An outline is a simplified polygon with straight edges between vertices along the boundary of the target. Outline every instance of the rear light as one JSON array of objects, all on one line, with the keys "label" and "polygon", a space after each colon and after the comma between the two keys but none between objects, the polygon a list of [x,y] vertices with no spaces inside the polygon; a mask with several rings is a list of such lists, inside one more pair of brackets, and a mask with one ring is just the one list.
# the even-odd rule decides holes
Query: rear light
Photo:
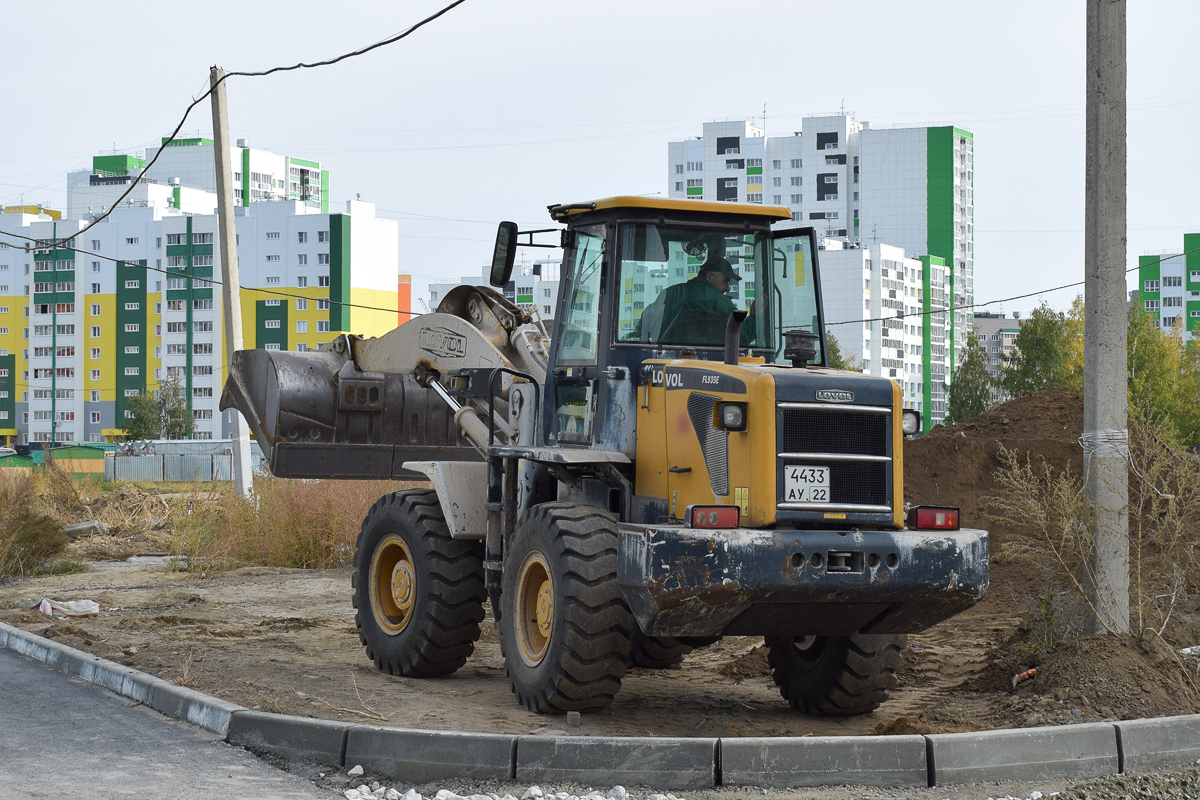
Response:
[{"label": "rear light", "polygon": [[739,526],[740,516],[740,508],[736,506],[689,506],[686,513],[686,517],[689,521],[690,526],[696,528],[735,528]]},{"label": "rear light", "polygon": [[957,530],[959,526],[959,509],[946,507],[927,507],[923,506],[914,508],[915,516],[914,528],[918,530]]}]

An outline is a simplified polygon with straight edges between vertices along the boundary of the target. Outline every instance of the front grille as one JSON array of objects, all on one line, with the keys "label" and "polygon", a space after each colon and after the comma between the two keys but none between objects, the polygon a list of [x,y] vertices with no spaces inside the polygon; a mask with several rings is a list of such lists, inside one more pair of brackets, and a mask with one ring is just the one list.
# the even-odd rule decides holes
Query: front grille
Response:
[{"label": "front grille", "polygon": [[890,415],[832,408],[828,411],[814,408],[781,408],[779,412],[779,449],[785,453],[832,453],[852,455],[885,456],[889,454],[890,434]]},{"label": "front grille", "polygon": [[[877,513],[891,510],[893,469],[892,450],[892,409],[888,407],[842,407],[806,402],[780,402],[777,410],[778,480],[778,503],[780,508],[819,511],[823,508]],[[825,467],[829,469],[829,502],[786,502],[786,468],[790,466]]]}]

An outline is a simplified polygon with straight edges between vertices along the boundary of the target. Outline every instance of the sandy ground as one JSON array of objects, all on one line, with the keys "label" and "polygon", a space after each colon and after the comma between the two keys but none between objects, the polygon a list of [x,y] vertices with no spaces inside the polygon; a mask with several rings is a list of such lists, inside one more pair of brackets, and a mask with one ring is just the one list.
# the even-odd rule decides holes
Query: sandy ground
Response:
[{"label": "sandy ground", "polygon": [[[208,574],[170,571],[153,559],[134,559],[135,563],[101,564],[88,573],[10,581],[0,585],[0,620],[164,678],[256,709],[329,719],[382,721],[399,726],[515,733],[566,729],[564,717],[534,715],[517,706],[506,683],[497,634],[488,618],[474,657],[453,677],[420,680],[393,677],[378,672],[366,658],[354,628],[349,569],[314,571],[251,568]],[[954,691],[956,686],[979,675],[987,665],[989,647],[1015,623],[1003,613],[983,606],[912,639],[902,685],[887,704],[872,714],[842,720],[795,714],[780,696],[768,673],[760,639],[731,638],[689,655],[681,666],[663,670],[631,670],[613,707],[603,713],[586,716],[576,732],[584,734],[723,736],[866,734],[885,729],[891,732],[968,729],[1020,700],[1014,695]],[[53,620],[29,608],[43,596],[58,600],[93,599],[102,607],[101,617],[75,621]]]}]

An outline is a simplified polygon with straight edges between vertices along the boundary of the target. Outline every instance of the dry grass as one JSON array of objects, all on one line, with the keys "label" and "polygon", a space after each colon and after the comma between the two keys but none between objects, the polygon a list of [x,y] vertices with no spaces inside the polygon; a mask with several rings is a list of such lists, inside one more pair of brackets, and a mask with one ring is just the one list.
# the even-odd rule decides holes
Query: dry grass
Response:
[{"label": "dry grass", "polygon": [[[1168,445],[1154,429],[1134,422],[1130,428],[1128,525],[1130,552],[1129,594],[1132,632],[1139,636],[1152,635],[1172,640],[1171,621],[1175,611],[1200,592],[1200,556],[1194,544],[1200,537],[1200,458]],[[1015,452],[1000,447],[1002,468],[994,475],[998,493],[989,499],[992,518],[1010,532],[998,555],[1032,563],[1046,570],[1045,594],[1033,600],[1026,623],[1052,623],[1042,646],[1078,633],[1078,626],[1060,625],[1051,607],[1057,607],[1059,587],[1066,587],[1068,606],[1079,602],[1097,617],[1089,589],[1096,585],[1092,569],[1094,542],[1091,529],[1092,511],[1080,478],[1068,472],[1058,472],[1043,464],[1037,468],[1028,460],[1022,463]]]},{"label": "dry grass", "polygon": [[0,472],[0,536],[0,577],[22,576],[39,572],[66,548],[67,539],[60,523],[53,517],[44,511],[47,495],[58,488],[48,471],[4,470]]},{"label": "dry grass", "polygon": [[309,568],[328,568],[349,564],[363,517],[380,496],[412,485],[408,483],[372,481],[312,481],[256,477],[252,499],[239,498],[229,484],[214,485],[188,500],[188,511],[178,520],[172,550],[181,557],[180,568],[210,570],[245,565]]}]

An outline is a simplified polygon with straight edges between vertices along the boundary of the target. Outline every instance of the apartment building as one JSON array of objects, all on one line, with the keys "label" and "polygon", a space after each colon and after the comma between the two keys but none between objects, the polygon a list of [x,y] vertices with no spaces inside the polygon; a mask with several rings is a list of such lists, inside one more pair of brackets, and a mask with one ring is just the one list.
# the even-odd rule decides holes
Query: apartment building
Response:
[{"label": "apartment building", "polygon": [[[216,214],[188,214],[169,203],[116,208],[108,218],[84,233],[86,219],[58,219],[32,208],[0,215],[0,443],[104,441],[121,437],[130,397],[156,389],[166,375],[177,375],[184,384],[196,421],[196,439],[229,437],[232,413],[217,410],[226,370],[220,283],[223,279]],[[397,322],[397,223],[375,217],[373,204],[350,200],[342,213],[324,214],[315,204],[294,200],[256,203],[235,210],[245,347],[302,350],[313,348],[343,332],[380,336]]]},{"label": "apartment building", "polygon": [[1200,233],[1189,233],[1184,235],[1182,251],[1168,251],[1139,255],[1138,285],[1135,296],[1146,312],[1154,315],[1159,327],[1168,329],[1178,325],[1181,329],[1185,340],[1191,342],[1200,337]]}]

